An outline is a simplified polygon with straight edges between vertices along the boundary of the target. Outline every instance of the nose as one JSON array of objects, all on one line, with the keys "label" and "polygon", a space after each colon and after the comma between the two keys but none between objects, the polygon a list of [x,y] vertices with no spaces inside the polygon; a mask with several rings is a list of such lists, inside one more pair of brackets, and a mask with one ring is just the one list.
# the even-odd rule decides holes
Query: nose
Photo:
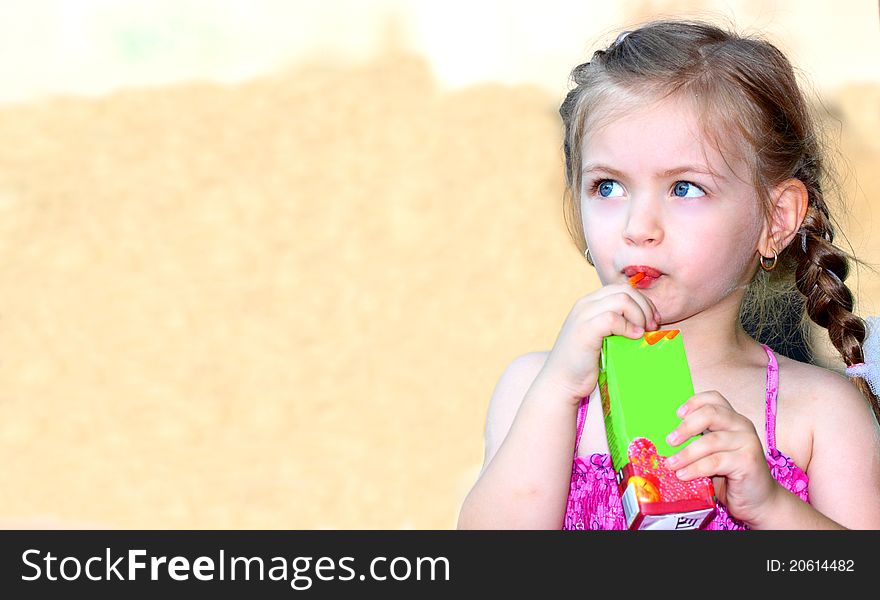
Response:
[{"label": "nose", "polygon": [[639,246],[650,246],[659,244],[663,240],[662,208],[659,204],[646,197],[633,198],[630,203],[623,235],[628,243]]}]

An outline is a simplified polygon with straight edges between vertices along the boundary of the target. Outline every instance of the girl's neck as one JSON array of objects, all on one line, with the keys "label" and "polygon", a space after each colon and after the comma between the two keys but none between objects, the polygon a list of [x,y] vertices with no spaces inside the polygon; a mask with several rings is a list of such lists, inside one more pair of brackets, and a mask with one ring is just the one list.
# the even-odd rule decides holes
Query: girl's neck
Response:
[{"label": "girl's neck", "polygon": [[680,329],[691,369],[699,371],[712,371],[717,368],[723,368],[749,362],[749,356],[757,356],[758,343],[745,332],[740,323],[738,302],[720,304],[678,322],[663,324],[662,329]]}]

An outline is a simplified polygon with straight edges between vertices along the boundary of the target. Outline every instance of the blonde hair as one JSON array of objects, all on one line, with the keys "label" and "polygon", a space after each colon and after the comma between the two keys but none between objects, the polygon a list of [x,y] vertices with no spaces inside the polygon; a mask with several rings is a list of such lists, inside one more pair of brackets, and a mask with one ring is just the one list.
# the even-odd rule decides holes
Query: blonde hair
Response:
[{"label": "blonde hair", "polygon": [[[576,66],[571,73],[572,88],[559,109],[565,128],[564,146],[567,189],[564,202],[565,223],[573,240],[582,253],[587,248],[580,211],[582,150],[584,139],[596,121],[631,107],[634,102],[673,96],[692,103],[705,133],[722,155],[733,153],[745,161],[767,220],[772,206],[768,191],[789,178],[799,179],[806,187],[809,199],[807,214],[792,243],[778,251],[778,266],[770,272],[758,269],[746,293],[740,317],[757,322],[757,339],[783,315],[797,309],[801,315],[801,332],[806,331],[807,318],[827,330],[830,339],[847,366],[864,362],[865,322],[853,313],[853,296],[846,284],[850,260],[861,262],[834,245],[835,228],[823,192],[823,185],[833,180],[825,164],[819,132],[789,61],[775,46],[763,39],[741,36],[708,23],[691,21],[655,21],[620,36],[606,49],[596,51],[589,62]],[[878,416],[880,407],[865,380],[853,379]]]}]

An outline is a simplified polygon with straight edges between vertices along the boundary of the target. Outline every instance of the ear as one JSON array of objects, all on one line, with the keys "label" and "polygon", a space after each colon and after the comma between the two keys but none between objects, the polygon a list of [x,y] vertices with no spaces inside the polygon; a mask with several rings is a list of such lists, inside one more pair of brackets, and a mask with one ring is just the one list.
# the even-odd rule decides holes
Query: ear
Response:
[{"label": "ear", "polygon": [[770,194],[773,205],[770,215],[770,221],[764,224],[759,245],[759,250],[763,256],[772,257],[774,252],[779,253],[788,246],[796,234],[804,220],[808,206],[808,193],[805,185],[799,179],[791,178],[774,187]]}]

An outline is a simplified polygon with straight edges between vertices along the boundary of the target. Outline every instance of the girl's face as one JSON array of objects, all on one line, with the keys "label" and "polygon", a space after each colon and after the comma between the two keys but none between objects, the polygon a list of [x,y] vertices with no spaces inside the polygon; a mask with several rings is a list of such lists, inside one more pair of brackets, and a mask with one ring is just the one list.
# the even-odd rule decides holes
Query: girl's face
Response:
[{"label": "girl's face", "polygon": [[588,132],[583,150],[581,205],[584,229],[591,256],[603,284],[625,283],[634,272],[645,271],[650,275],[637,284],[659,309],[663,323],[676,323],[730,298],[732,291],[743,291],[757,267],[759,238],[764,221],[755,189],[748,182],[747,170],[743,162],[729,156],[725,159],[704,137],[695,113],[683,100],[672,97],[660,102],[628,110]]}]

